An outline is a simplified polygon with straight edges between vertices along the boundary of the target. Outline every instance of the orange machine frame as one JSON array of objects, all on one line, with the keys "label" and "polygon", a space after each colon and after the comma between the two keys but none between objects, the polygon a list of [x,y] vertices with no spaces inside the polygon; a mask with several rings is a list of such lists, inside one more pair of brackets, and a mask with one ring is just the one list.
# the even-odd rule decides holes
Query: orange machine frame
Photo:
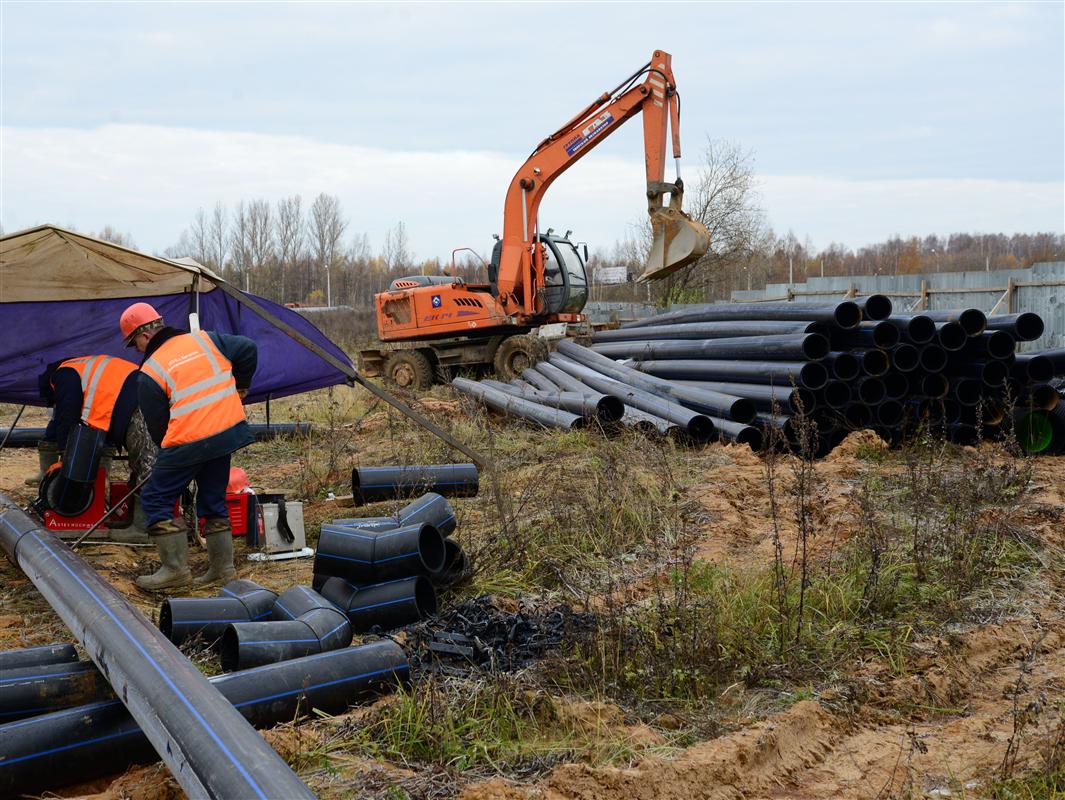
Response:
[{"label": "orange machine frame", "polygon": [[542,141],[512,178],[505,200],[503,233],[496,285],[499,293],[493,296],[488,285],[456,283],[397,288],[375,296],[379,336],[384,341],[467,334],[503,326],[527,326],[584,319],[581,315],[546,315],[538,307],[538,289],[545,285],[543,245],[539,242],[538,214],[541,201],[554,180],[637,113],[643,112],[648,211],[652,215],[663,206],[663,196],[669,192],[676,201],[684,189],[678,175],[676,184],[664,182],[668,127],[672,128],[673,157],[680,159],[679,114],[678,96],[669,53],[656,49],[651,60],[610,93],[606,91],[553,134]]}]

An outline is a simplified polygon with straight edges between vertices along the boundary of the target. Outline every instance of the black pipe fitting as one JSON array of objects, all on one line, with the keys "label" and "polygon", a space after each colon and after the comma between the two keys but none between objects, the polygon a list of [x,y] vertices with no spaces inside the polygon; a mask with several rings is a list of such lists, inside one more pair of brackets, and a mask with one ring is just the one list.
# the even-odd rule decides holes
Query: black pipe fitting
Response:
[{"label": "black pipe fitting", "polygon": [[249,580],[237,579],[221,587],[218,597],[200,598],[169,598],[163,601],[159,615],[159,628],[172,643],[180,645],[187,640],[197,637],[212,647],[217,647],[225,630],[231,623],[260,621],[271,615],[277,594]]},{"label": "black pipe fitting", "polygon": [[280,595],[274,603],[270,621],[231,623],[224,631],[220,647],[220,659],[223,670],[230,671],[275,663],[346,647],[352,642],[352,629],[347,617],[334,605],[310,588],[303,586],[295,586]]},{"label": "black pipe fitting", "polygon": [[437,607],[436,593],[430,580],[423,576],[415,576],[366,586],[356,586],[339,577],[330,577],[322,585],[321,594],[346,614],[354,632],[388,631],[411,624],[436,613]]},{"label": "black pipe fitting", "polygon": [[416,524],[429,524],[436,528],[445,537],[450,535],[457,527],[457,519],[453,508],[446,498],[436,493],[426,493],[408,504],[391,517],[357,518],[339,518],[333,520],[333,524],[368,531],[379,531]]},{"label": "black pipe fitting", "polygon": [[344,578],[356,585],[374,584],[392,579],[433,574],[444,567],[446,554],[444,538],[434,526],[420,523],[380,532],[366,532],[329,524],[322,525],[314,565],[314,572],[319,575],[331,575]]}]

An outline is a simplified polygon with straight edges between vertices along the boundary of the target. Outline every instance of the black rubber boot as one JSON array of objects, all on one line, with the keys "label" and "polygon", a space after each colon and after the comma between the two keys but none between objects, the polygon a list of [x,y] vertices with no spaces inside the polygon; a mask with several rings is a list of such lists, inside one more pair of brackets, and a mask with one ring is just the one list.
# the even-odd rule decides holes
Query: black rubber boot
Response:
[{"label": "black rubber boot", "polygon": [[185,586],[192,580],[187,561],[188,545],[184,524],[178,524],[171,520],[166,520],[152,525],[147,529],[151,540],[156,545],[161,563],[160,569],[151,575],[137,577],[136,583],[141,589],[155,590]]},{"label": "black rubber boot", "polygon": [[193,582],[197,587],[220,581],[224,582],[229,580],[236,574],[233,562],[233,539],[232,530],[228,519],[218,518],[206,519],[204,535],[206,540],[209,559],[209,567],[206,573],[195,578]]}]

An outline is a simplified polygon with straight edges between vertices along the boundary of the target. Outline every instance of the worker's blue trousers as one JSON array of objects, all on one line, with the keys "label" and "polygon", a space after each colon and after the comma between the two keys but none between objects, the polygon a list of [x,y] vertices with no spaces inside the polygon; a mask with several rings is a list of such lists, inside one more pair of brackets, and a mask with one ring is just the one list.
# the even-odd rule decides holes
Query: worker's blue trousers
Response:
[{"label": "worker's blue trousers", "polygon": [[231,462],[231,453],[208,461],[179,467],[155,466],[147,482],[141,491],[141,500],[147,525],[172,518],[174,503],[194,479],[197,484],[197,518],[229,517],[225,501]]}]

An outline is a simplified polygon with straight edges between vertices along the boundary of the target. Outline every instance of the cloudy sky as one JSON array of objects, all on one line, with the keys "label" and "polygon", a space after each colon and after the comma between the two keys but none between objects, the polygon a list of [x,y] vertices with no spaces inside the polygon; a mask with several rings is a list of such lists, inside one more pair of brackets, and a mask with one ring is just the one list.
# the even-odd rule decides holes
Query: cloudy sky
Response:
[{"label": "cloudy sky", "polygon": [[[26,3],[0,2],[0,223],[7,232],[47,221],[92,232],[108,224],[131,235],[140,248],[159,251],[174,243],[200,207],[262,197],[338,195],[353,233],[366,233],[378,249],[388,228],[403,220],[418,257],[446,256],[454,246],[471,245],[484,252],[502,225],[502,200],[510,177],[535,144],[601,92],[617,85],[660,48],[671,53],[680,91],[686,175],[691,177],[707,136],[730,140],[753,151],[762,204],[774,229],[810,236],[819,248],[834,240],[854,247],[889,236],[959,231],[1062,232],[1065,222],[1065,3],[1012,4],[399,4]],[[634,120],[556,182],[543,205],[542,225],[574,229],[576,238],[607,246],[643,214],[642,134]]]}]

